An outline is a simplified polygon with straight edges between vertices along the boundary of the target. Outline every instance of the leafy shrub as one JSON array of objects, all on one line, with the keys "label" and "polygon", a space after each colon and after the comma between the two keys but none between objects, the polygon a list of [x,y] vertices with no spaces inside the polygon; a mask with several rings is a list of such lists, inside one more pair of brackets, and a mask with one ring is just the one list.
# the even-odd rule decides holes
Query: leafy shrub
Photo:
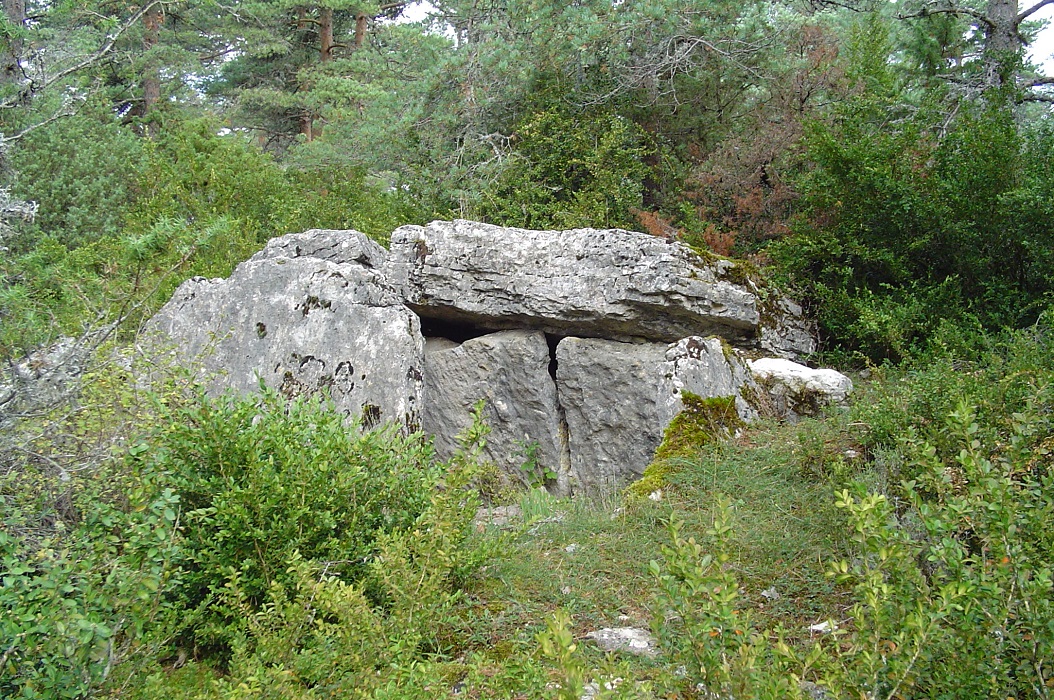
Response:
[{"label": "leafy shrub", "polygon": [[25,698],[85,697],[104,683],[113,670],[134,657],[152,656],[156,642],[154,634],[174,612],[164,595],[177,581],[174,559],[178,542],[178,496],[154,477],[127,472],[110,452],[122,433],[145,417],[121,368],[96,368],[84,376],[79,401],[43,408],[17,423],[7,423],[0,444],[0,613],[0,695]]},{"label": "leafy shrub", "polygon": [[[91,196],[92,188],[85,187],[86,199],[73,201],[69,192],[82,192],[72,185],[53,193],[42,185],[42,190],[69,216],[81,216],[76,226],[45,216],[16,253],[0,259],[0,355],[12,356],[53,340],[58,334],[77,335],[96,325],[123,318],[131,329],[168,299],[179,283],[192,276],[222,277],[274,236],[315,227],[355,228],[382,240],[396,227],[422,216],[400,191],[390,192],[367,186],[362,172],[287,171],[239,134],[221,136],[213,119],[170,123],[158,141],[125,143],[131,137],[113,125],[96,126],[67,138],[90,139],[93,129],[107,132],[96,140],[106,148],[107,155],[127,160],[121,173],[94,178],[110,197],[121,197],[121,205]],[[81,160],[70,160],[71,178],[89,177],[76,168]],[[50,161],[33,160],[34,168]],[[96,152],[89,147],[85,160]]]},{"label": "leafy shrub", "polygon": [[855,587],[858,603],[852,610],[853,628],[838,656],[842,668],[832,687],[865,691],[877,698],[909,694],[921,697],[1045,697],[1054,683],[1054,671],[1048,664],[1054,649],[1054,614],[1052,574],[1054,547],[1048,524],[1054,509],[1054,479],[1049,458],[1050,447],[1034,446],[1033,436],[1047,419],[1031,412],[1019,414],[1008,444],[999,447],[981,442],[974,409],[962,403],[946,424],[960,450],[951,460],[943,459],[934,446],[914,440],[908,450],[919,477],[902,485],[909,508],[899,514],[885,495],[853,496],[844,490],[838,504],[848,511],[862,554],[853,564],[839,562],[832,572]]},{"label": "leafy shrub", "polygon": [[178,594],[181,605],[190,610],[201,608],[201,619],[194,632],[199,641],[227,647],[244,613],[223,601],[229,582],[237,582],[238,600],[260,609],[276,585],[292,592],[298,583],[290,569],[296,556],[349,583],[363,581],[383,535],[411,527],[426,509],[443,471],[434,464],[430,447],[421,435],[402,436],[394,426],[362,434],[345,424],[345,417],[312,399],[288,403],[269,389],[257,397],[200,399],[175,407],[163,426],[129,450],[129,467],[136,472],[163,475],[166,485],[179,495],[181,510],[181,550],[182,584]]},{"label": "leafy shrub", "polygon": [[[377,499],[367,503],[365,488],[353,495],[345,513],[358,517],[357,526],[364,527],[370,508],[386,518],[391,508],[403,508],[396,523],[365,533],[374,537],[367,556],[355,561],[309,560],[300,555],[303,548],[286,551],[280,560],[285,568],[270,580],[264,593],[253,596],[260,583],[253,580],[253,565],[229,571],[222,589],[217,591],[218,607],[232,614],[226,628],[231,651],[227,677],[216,685],[222,697],[236,698],[264,692],[268,697],[302,698],[309,693],[346,697],[405,697],[428,697],[427,687],[417,688],[419,677],[438,667],[423,663],[422,654],[444,654],[465,578],[477,569],[488,553],[467,545],[466,537],[480,499],[471,485],[480,467],[478,456],[485,430],[477,414],[475,423],[462,438],[462,448],[450,463],[423,470],[421,436],[394,439],[391,433],[369,434],[345,450],[373,460],[371,467],[395,466],[396,472],[375,476],[379,483],[401,482],[418,497],[410,506]],[[387,453],[406,452],[399,463],[393,464]],[[295,491],[299,481],[291,477],[286,483]],[[276,528],[274,519],[263,526]]]},{"label": "leafy shrub", "polygon": [[[866,441],[868,449],[898,449],[902,438],[914,435],[929,441],[945,456],[957,453],[953,436],[945,428],[945,420],[962,402],[975,407],[983,440],[993,443],[1006,441],[1012,433],[1016,414],[1030,410],[1042,416],[1051,409],[1052,397],[1046,388],[1054,383],[1054,319],[1048,311],[1035,326],[1022,330],[990,334],[968,328],[956,332],[942,331],[928,353],[921,354],[900,371],[885,370],[886,379],[867,401],[857,403],[852,410],[852,421],[867,426]],[[904,460],[893,480],[914,478],[912,462]]]},{"label": "leafy shrub", "polygon": [[213,120],[199,119],[171,125],[151,149],[149,162],[141,180],[142,198],[128,222],[131,230],[145,231],[163,219],[178,219],[199,228],[220,217],[235,221],[256,248],[277,235],[313,228],[353,228],[382,239],[395,228],[414,219],[416,212],[398,192],[385,191],[366,185],[364,172],[345,169],[285,169],[239,133],[218,135],[219,125]]},{"label": "leafy shrub", "polygon": [[706,533],[709,540],[705,545],[681,534],[683,523],[673,520],[669,521],[670,544],[662,547],[663,561],[653,560],[648,567],[661,588],[656,607],[656,626],[661,644],[684,666],[686,683],[699,686],[704,693],[735,697],[780,698],[803,697],[797,681],[802,671],[800,660],[780,638],[778,629],[773,638],[756,627],[749,613],[741,603],[737,576],[730,570],[731,502],[726,496],[717,496],[713,526]]},{"label": "leafy shrub", "polygon": [[120,361],[88,374],[78,400],[17,428],[21,439],[3,442],[0,483],[0,624],[0,689],[5,697],[82,697],[105,690],[143,692],[152,698],[164,682],[139,670],[170,655],[186,660],[190,647],[172,650],[172,640],[200,642],[195,652],[226,663],[226,681],[190,674],[197,693],[210,686],[212,696],[241,697],[253,687],[274,697],[300,697],[321,688],[348,695],[371,687],[408,684],[423,653],[439,653],[456,643],[450,636],[461,586],[489,553],[465,544],[479,499],[473,487],[485,428],[478,419],[464,438],[466,446],[449,464],[435,464],[430,446],[421,435],[405,436],[392,427],[362,435],[318,400],[285,404],[271,391],[255,397],[208,399],[166,382],[153,403],[130,382]]},{"label": "leafy shrub", "polygon": [[[170,584],[177,499],[170,490],[120,503],[109,502],[113,495],[88,488],[77,494],[78,519],[69,527],[43,537],[33,537],[33,515],[0,495],[0,509],[4,510],[0,542],[0,558],[5,572],[0,587],[0,634],[6,640],[0,665],[0,687],[5,697],[82,697],[106,679],[115,664],[125,659],[145,631],[146,625],[159,616],[164,605],[159,595]],[[27,476],[23,473],[18,480],[5,478],[5,491]],[[114,475],[96,474],[96,479]]]}]

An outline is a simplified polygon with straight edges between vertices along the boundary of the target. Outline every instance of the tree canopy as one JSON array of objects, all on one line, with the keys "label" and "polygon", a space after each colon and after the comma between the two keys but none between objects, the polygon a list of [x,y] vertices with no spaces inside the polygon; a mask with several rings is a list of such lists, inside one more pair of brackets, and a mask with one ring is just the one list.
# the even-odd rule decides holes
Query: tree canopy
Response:
[{"label": "tree canopy", "polygon": [[[3,244],[15,255],[0,268],[0,312],[12,327],[37,328],[18,349],[75,326],[31,288],[43,276],[83,276],[83,310],[105,318],[116,299],[143,286],[142,271],[90,262],[90,250],[126,250],[175,222],[188,238],[222,220],[242,232],[244,250],[293,225],[360,225],[460,216],[527,227],[620,226],[673,235],[722,255],[752,256],[787,281],[812,305],[832,343],[875,357],[900,355],[944,318],[971,319],[989,326],[1026,323],[1049,301],[1050,114],[1053,81],[1025,57],[1041,26],[1034,17],[1050,0],[1021,7],[1016,0],[959,1],[783,0],[585,0],[569,4],[543,0],[400,2],[336,0],[305,4],[281,0],[163,0],[130,5],[100,0],[6,0],[0,44],[0,146],[3,156]],[[171,240],[175,278],[212,253],[192,242]],[[254,173],[229,171],[241,158],[260,160]],[[166,194],[156,192],[159,181],[186,183]],[[206,204],[217,199],[237,203],[225,210]]]}]

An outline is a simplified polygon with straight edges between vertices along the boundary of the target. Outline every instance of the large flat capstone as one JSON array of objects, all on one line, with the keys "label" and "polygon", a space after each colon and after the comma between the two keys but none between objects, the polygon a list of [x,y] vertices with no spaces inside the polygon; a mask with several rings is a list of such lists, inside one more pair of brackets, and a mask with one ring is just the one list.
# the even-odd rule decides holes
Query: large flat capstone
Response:
[{"label": "large flat capstone", "polygon": [[[179,365],[190,368],[214,395],[228,389],[243,393],[255,391],[261,381],[290,398],[328,391],[338,409],[370,425],[389,420],[417,428],[423,387],[423,341],[418,317],[403,305],[401,297],[363,257],[381,262],[384,250],[357,232],[324,232],[330,240],[314,241],[316,249],[305,255],[296,251],[298,236],[273,240],[264,251],[238,266],[228,279],[191,279],[179,287],[169,302],[151,320],[150,329],[161,332],[152,342],[173,348]],[[329,251],[333,260],[313,256],[323,249]]]},{"label": "large flat capstone", "polygon": [[[392,235],[387,269],[390,280],[403,294],[408,304],[424,317],[469,323],[490,329],[533,328],[560,335],[625,340],[640,338],[671,343],[688,336],[719,335],[738,343],[758,345],[762,337],[771,350],[790,355],[812,349],[802,346],[806,325],[791,305],[763,302],[751,286],[732,282],[745,274],[734,262],[721,259],[706,259],[684,245],[642,233],[619,230],[530,231],[459,220],[398,228]],[[780,348],[780,337],[792,333],[791,347]]]}]

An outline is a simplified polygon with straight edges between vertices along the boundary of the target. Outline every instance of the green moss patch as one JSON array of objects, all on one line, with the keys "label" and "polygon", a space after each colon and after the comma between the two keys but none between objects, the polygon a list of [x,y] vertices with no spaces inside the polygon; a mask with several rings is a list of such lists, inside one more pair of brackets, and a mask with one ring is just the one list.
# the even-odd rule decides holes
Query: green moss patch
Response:
[{"label": "green moss patch", "polygon": [[652,463],[646,468],[642,478],[629,486],[626,493],[631,497],[644,497],[667,484],[668,477],[676,468],[673,459],[691,455],[699,448],[731,433],[744,424],[736,411],[735,396],[704,398],[687,391],[682,391],[681,397],[684,408],[670,423],[665,430],[662,442],[656,450]]}]

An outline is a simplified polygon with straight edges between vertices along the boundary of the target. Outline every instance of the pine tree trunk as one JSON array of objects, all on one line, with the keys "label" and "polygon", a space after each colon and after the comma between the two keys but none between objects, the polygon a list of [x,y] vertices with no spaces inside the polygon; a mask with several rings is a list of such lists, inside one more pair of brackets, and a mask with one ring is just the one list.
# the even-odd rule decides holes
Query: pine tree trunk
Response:
[{"label": "pine tree trunk", "polygon": [[1012,79],[1015,63],[1020,56],[1023,46],[1022,38],[1018,32],[1018,0],[989,0],[986,15],[989,23],[986,28],[984,52],[984,79],[986,88],[999,88]]},{"label": "pine tree trunk", "polygon": [[[299,116],[300,128],[301,134],[307,142],[311,142],[314,136],[313,129],[314,115],[306,106]],[[297,28],[302,29],[309,24],[307,17],[307,9],[301,6],[297,8]],[[310,88],[310,83],[305,82],[300,85],[301,92],[307,93]]]},{"label": "pine tree trunk", "polygon": [[367,24],[367,14],[360,12],[356,16],[356,20],[354,40],[353,48],[357,50],[363,47],[365,39]]},{"label": "pine tree trunk", "polygon": [[333,28],[333,8],[324,7],[320,9],[320,21],[319,25],[320,43],[320,61],[324,63],[331,60],[334,41]]},{"label": "pine tree trunk", "polygon": [[[159,62],[156,57],[149,55],[159,42],[161,25],[163,21],[162,9],[160,5],[154,5],[143,15],[144,27],[143,46],[144,52],[147,56],[142,75],[143,107],[142,113],[145,118],[149,118],[160,100],[160,71]],[[154,121],[148,121],[148,133],[152,136],[157,136],[159,129],[158,124]]]}]

